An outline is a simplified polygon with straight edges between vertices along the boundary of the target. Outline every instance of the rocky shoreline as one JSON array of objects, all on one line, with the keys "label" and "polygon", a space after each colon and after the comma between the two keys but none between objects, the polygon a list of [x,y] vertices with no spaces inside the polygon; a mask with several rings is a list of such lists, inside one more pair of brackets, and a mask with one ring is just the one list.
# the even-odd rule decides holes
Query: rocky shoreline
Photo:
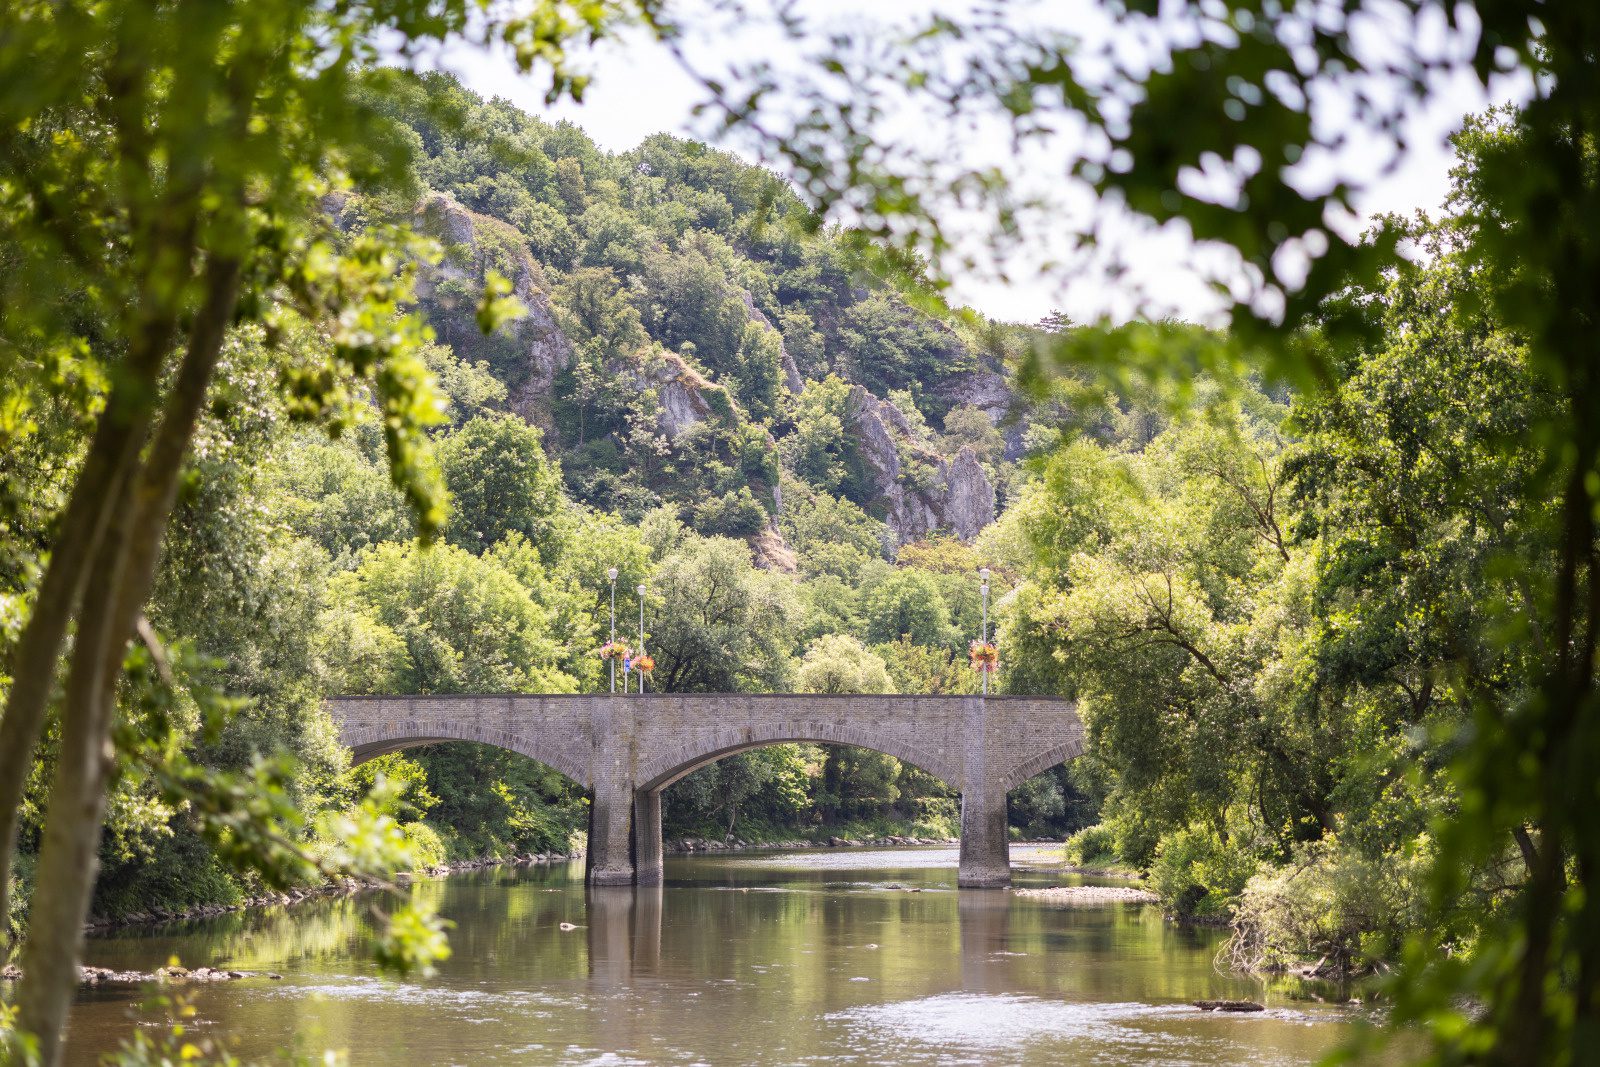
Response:
[{"label": "rocky shoreline", "polygon": [[[282,975],[271,972],[252,972],[206,967],[188,968],[172,965],[150,971],[119,971],[104,967],[84,966],[80,968],[80,986],[87,988],[135,988],[154,983],[180,984],[221,982],[253,978],[261,978],[274,981],[281,980]],[[15,964],[0,968],[0,981],[13,982],[21,980],[22,972]]]},{"label": "rocky shoreline", "polygon": [[1121,886],[1053,886],[1055,887],[1016,889],[1012,890],[1014,895],[1031,899],[1036,899],[1048,904],[1060,905],[1116,903],[1160,903],[1159,895],[1144,889]]},{"label": "rocky shoreline", "polygon": [[940,839],[890,835],[881,837],[856,840],[834,836],[823,840],[795,840],[760,842],[751,842],[736,838],[731,841],[691,837],[665,840],[663,844],[664,852],[677,854],[712,851],[791,850],[856,847],[878,847],[928,845],[959,845],[959,838]]}]

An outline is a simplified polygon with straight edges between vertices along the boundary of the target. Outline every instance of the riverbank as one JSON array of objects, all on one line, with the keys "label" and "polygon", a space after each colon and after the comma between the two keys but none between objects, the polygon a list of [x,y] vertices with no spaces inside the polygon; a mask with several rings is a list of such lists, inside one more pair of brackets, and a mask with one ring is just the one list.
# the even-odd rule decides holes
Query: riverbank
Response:
[{"label": "riverbank", "polygon": [[663,842],[664,851],[671,853],[688,853],[714,851],[791,850],[856,847],[935,846],[959,846],[959,838],[931,838],[888,835],[879,837],[855,839],[835,836],[814,840],[803,839],[760,841],[748,841],[736,838],[732,840],[718,840],[692,836],[667,840]]},{"label": "riverbank", "polygon": [[[85,923],[85,932],[103,933],[119,929],[214,917],[261,908],[290,906],[307,901],[354,894],[380,888],[385,884],[377,879],[351,878],[331,881],[323,884],[257,894],[232,903],[203,905],[180,909],[154,908],[113,917],[93,916]],[[480,857],[431,866],[417,872],[402,872],[394,876],[392,883],[403,884],[424,877],[435,878],[473,871],[506,866],[529,866],[562,863],[584,856],[582,849],[567,853],[534,853],[503,857]]]}]

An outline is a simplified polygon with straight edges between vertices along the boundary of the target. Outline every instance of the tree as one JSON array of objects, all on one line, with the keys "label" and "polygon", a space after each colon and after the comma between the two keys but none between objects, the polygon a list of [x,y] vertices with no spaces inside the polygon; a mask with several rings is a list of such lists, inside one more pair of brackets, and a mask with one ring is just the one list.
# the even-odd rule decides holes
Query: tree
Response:
[{"label": "tree", "polygon": [[848,635],[836,634],[819,637],[809,644],[796,674],[795,691],[805,693],[839,694],[858,693],[888,693],[894,691],[886,664],[857,639]]},{"label": "tree", "polygon": [[969,405],[961,405],[949,410],[944,419],[944,435],[942,441],[945,451],[952,454],[964,447],[970,447],[981,461],[988,467],[1004,457],[1006,445],[1004,437],[982,409]]},{"label": "tree", "polygon": [[885,526],[872,518],[850,501],[811,490],[802,483],[789,482],[784,489],[784,507],[778,518],[779,529],[788,544],[799,555],[801,572],[809,577],[830,575],[856,583],[869,562],[882,558],[887,531]]},{"label": "tree", "polygon": [[811,382],[794,402],[791,417],[796,429],[782,441],[782,454],[786,467],[799,479],[825,493],[833,494],[845,490],[845,496],[853,496],[856,489],[852,469],[856,454],[851,438],[845,432],[850,392],[850,384],[833,374],[818,382]]},{"label": "tree", "polygon": [[398,682],[399,691],[417,693],[571,692],[575,682],[557,668],[558,646],[552,637],[549,616],[514,575],[491,556],[478,557],[448,544],[424,549],[410,543],[386,543],[367,554],[359,568],[336,579],[333,601],[355,608],[397,636],[407,652]]},{"label": "tree", "polygon": [[911,381],[932,385],[939,378],[969,369],[956,339],[939,328],[935,321],[879,291],[847,309],[840,331],[840,340],[852,378],[879,395],[886,395],[898,382]]},{"label": "tree", "polygon": [[[0,914],[7,914],[19,805],[69,624],[78,621],[63,705],[60,757],[53,782],[19,997],[19,1022],[47,1066],[59,1062],[61,1026],[73,987],[111,760],[102,757],[116,719],[115,693],[123,655],[149,591],[182,465],[230,325],[297,314],[327,330],[332,343],[318,361],[286,368],[290,392],[303,416],[333,412],[352,380],[368,379],[380,398],[393,471],[427,533],[438,524],[440,492],[421,431],[438,413],[419,356],[420,329],[398,311],[408,294],[400,240],[366,237],[343,242],[322,214],[321,199],[347,174],[375,186],[401,177],[402,141],[349,93],[350,79],[384,41],[442,39],[469,31],[466,9],[446,4],[341,7],[284,0],[268,3],[207,5],[202,13],[181,4],[9,5],[0,19],[0,81],[14,88],[0,99],[0,212],[8,238],[0,304],[8,354],[33,361],[63,349],[89,350],[111,385],[51,542],[51,555],[19,642],[0,732]],[[564,34],[491,19],[483,24],[523,45],[524,64],[549,63],[554,93],[574,87],[561,53]],[[596,12],[591,30],[601,33],[607,16]]]},{"label": "tree", "polygon": [[948,606],[931,576],[910,568],[899,568],[865,590],[861,599],[860,610],[866,626],[866,638],[873,643],[893,642],[905,635],[914,644],[929,646],[949,644],[953,637]]},{"label": "tree", "polygon": [[652,586],[646,646],[657,662],[653,686],[663,692],[696,692],[781,691],[790,676],[790,649],[798,614],[792,584],[784,577],[757,570],[743,541],[681,533],[677,544],[660,557]]},{"label": "tree", "polygon": [[540,431],[513,414],[490,417],[477,416],[437,443],[438,458],[451,496],[451,513],[443,532],[452,543],[478,553],[507,532],[517,532],[537,545],[549,539],[555,515],[563,505],[559,467],[545,456]]}]

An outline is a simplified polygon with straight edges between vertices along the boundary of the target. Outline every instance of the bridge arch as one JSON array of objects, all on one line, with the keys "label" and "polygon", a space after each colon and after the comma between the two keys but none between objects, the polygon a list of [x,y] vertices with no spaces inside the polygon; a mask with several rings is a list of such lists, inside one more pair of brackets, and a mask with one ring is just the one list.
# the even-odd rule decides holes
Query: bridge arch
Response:
[{"label": "bridge arch", "polygon": [[430,721],[425,735],[409,724],[399,723],[353,728],[342,731],[341,741],[352,750],[352,765],[389,753],[446,741],[468,741],[490,745],[514,752],[551,767],[587,790],[593,787],[588,767],[581,765],[562,749],[525,733],[466,722]]},{"label": "bridge arch", "polygon": [[823,721],[799,721],[740,728],[725,728],[675,745],[638,762],[638,788],[651,791],[661,790],[693,772],[728,756],[758,748],[785,743],[815,743],[856,747],[886,754],[934,776],[954,790],[962,789],[963,779],[958,768],[939,755],[886,734],[883,730]]},{"label": "bridge arch", "polygon": [[1002,791],[1008,793],[1020,786],[1031,778],[1061,764],[1081,756],[1084,750],[1084,743],[1082,737],[1077,737],[1022,762],[1002,778],[1001,785]]}]

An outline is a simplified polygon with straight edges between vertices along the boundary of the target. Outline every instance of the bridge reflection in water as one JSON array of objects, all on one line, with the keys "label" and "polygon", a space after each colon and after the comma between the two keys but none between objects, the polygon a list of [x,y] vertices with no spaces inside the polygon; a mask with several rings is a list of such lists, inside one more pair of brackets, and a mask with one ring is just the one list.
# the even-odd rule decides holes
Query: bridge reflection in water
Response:
[{"label": "bridge reflection in water", "polygon": [[[651,887],[589,886],[586,891],[587,937],[589,976],[601,988],[625,989],[636,981],[663,978],[663,923],[666,893],[660,885]],[[961,894],[957,902],[961,987],[968,992],[1008,992],[1014,980],[1005,963],[1010,927],[1011,897],[1006,894]],[[740,906],[745,902],[729,896],[729,905]]]},{"label": "bridge reflection in water", "polygon": [[330,700],[329,708],[356,763],[389,752],[453,739],[492,744],[546,763],[591,791],[587,878],[593,885],[658,885],[662,879],[661,790],[693,771],[728,755],[775,743],[806,742],[855,746],[884,752],[938,777],[962,795],[959,886],[992,889],[1010,884],[1005,795],[1029,777],[1082,753],[1083,730],[1074,702],[1055,698],[952,696],[678,694],[617,696],[608,695],[351,697]]}]

